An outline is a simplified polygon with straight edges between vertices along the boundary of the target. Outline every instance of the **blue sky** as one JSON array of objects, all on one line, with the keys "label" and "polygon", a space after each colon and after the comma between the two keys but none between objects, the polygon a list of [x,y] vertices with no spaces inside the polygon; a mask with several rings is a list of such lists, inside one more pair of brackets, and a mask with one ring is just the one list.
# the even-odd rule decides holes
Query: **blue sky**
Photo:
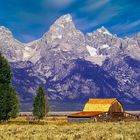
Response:
[{"label": "blue sky", "polygon": [[23,42],[28,42],[41,37],[45,32],[49,30],[50,25],[58,18],[63,15],[69,13],[71,14],[76,25],[76,27],[85,33],[90,32],[102,26],[104,26],[110,30],[114,34],[116,34],[121,37],[127,36],[131,36],[140,30],[140,0],[0,0],[0,25],[6,26],[8,28],[12,31],[15,37],[19,40]]}]

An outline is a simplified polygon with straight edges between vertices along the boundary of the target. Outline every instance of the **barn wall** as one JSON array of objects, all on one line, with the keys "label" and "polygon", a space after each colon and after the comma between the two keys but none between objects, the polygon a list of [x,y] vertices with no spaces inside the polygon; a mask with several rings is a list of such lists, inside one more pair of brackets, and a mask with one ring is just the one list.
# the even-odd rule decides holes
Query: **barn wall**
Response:
[{"label": "barn wall", "polygon": [[124,110],[121,104],[117,101],[115,101],[111,106],[109,110],[110,114],[112,112],[124,112]]},{"label": "barn wall", "polygon": [[91,118],[74,118],[68,117],[68,122],[89,122],[93,119]]}]

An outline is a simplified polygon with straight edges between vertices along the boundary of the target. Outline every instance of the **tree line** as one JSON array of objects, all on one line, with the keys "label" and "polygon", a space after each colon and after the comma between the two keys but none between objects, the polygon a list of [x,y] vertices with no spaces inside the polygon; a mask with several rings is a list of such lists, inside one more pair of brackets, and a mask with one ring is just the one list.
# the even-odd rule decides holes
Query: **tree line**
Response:
[{"label": "tree line", "polygon": [[[9,64],[5,57],[0,53],[0,122],[3,122],[7,121],[11,118],[16,118],[19,114],[20,104],[19,106],[19,101],[16,90],[12,85],[11,80],[12,76],[12,72]],[[33,106],[33,115],[34,115],[36,119],[43,119],[44,116],[48,113],[49,109],[48,100],[46,95],[42,87],[40,86],[39,86],[36,92],[36,95],[34,99]]]}]

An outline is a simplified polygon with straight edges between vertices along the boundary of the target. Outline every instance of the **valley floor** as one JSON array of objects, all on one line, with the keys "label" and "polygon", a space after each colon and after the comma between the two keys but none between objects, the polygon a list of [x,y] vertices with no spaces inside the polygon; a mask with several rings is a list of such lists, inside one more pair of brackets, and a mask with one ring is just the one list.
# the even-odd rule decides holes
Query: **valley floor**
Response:
[{"label": "valley floor", "polygon": [[0,124],[0,140],[140,140],[140,121],[128,122],[100,122],[80,123],[69,123],[62,121],[64,122],[55,123],[35,124],[28,124],[14,123]]}]

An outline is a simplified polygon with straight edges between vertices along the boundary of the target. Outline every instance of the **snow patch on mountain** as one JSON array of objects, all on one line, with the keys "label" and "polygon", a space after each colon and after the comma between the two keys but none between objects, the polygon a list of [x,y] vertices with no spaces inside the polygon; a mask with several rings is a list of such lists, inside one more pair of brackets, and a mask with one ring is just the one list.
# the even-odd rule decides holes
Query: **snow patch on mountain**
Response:
[{"label": "snow patch on mountain", "polygon": [[102,55],[96,55],[92,56],[89,56],[84,59],[100,66],[102,66],[103,62],[105,61],[106,57]]},{"label": "snow patch on mountain", "polygon": [[110,48],[108,44],[104,44],[99,48],[103,49]]},{"label": "snow patch on mountain", "polygon": [[88,45],[86,45],[86,47],[91,56],[96,56],[97,54],[97,49],[92,47]]}]

